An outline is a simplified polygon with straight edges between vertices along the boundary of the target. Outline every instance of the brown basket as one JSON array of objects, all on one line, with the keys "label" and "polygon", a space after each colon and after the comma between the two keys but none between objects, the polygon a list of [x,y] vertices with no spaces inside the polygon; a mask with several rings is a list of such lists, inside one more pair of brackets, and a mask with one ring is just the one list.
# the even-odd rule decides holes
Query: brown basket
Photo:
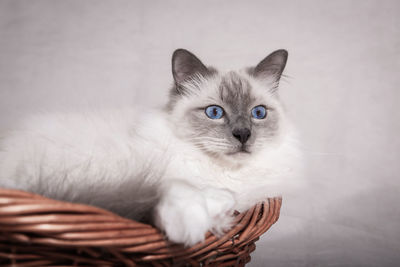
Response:
[{"label": "brown basket", "polygon": [[76,204],[53,200],[37,195],[21,191],[0,189],[0,266],[110,266],[243,266],[250,261],[250,253],[255,250],[255,241],[278,220],[281,204],[281,198],[272,198],[253,207],[245,213],[236,215],[236,224],[230,231],[220,238],[208,233],[204,242],[188,248],[167,241],[160,231],[152,226],[120,217],[108,211],[88,205]]}]

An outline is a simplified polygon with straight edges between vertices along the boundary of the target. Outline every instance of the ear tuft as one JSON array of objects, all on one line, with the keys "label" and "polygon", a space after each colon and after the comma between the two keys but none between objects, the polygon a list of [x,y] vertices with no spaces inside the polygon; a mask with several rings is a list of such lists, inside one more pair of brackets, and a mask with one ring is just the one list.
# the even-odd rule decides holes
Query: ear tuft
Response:
[{"label": "ear tuft", "polygon": [[187,50],[183,49],[178,49],[173,53],[172,60],[172,71],[175,82],[179,85],[180,84],[191,77],[197,73],[201,74],[201,75],[205,76],[210,72],[207,68],[196,56]]},{"label": "ear tuft", "polygon": [[254,69],[253,75],[257,77],[263,79],[273,78],[275,82],[279,82],[281,76],[284,69],[285,68],[288,56],[288,52],[284,49],[280,49],[280,50],[275,51],[262,60]]}]

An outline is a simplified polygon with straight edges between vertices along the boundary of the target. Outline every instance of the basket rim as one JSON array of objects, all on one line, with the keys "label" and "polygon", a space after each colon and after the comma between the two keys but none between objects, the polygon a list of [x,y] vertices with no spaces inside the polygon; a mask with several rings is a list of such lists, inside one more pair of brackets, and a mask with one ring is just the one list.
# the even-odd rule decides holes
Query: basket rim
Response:
[{"label": "basket rim", "polygon": [[202,261],[212,258],[227,259],[233,255],[225,252],[237,250],[236,256],[240,254],[238,251],[249,253],[253,250],[252,244],[279,219],[282,197],[267,198],[264,202],[258,203],[245,212],[236,214],[235,223],[232,229],[219,237],[208,231],[204,241],[188,248],[168,241],[161,231],[153,226],[122,217],[110,211],[101,208],[79,203],[73,203],[52,199],[36,194],[19,190],[0,188],[0,245],[19,247],[47,247],[82,250],[105,249],[119,257],[128,254],[134,258],[136,262],[150,262],[166,260],[183,261],[193,260]]}]

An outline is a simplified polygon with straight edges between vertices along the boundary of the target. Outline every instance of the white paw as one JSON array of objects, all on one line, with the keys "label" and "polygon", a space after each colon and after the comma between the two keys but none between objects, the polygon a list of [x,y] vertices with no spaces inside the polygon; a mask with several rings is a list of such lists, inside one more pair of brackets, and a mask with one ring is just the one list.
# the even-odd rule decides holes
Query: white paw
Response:
[{"label": "white paw", "polygon": [[162,196],[158,204],[155,209],[155,220],[156,226],[163,230],[166,234],[169,240],[176,243],[182,243],[187,246],[191,246],[204,240],[206,232],[210,230],[215,234],[221,235],[232,227],[233,219],[233,208],[235,205],[235,199],[233,194],[227,190],[214,188],[210,188],[201,190],[183,181],[174,181],[163,188]]},{"label": "white paw", "polygon": [[219,236],[232,228],[234,220],[233,214],[236,203],[234,194],[230,191],[225,189],[212,188],[204,189],[204,196],[206,200],[207,206],[208,211],[211,218],[211,230],[214,234]]},{"label": "white paw", "polygon": [[205,234],[211,227],[211,218],[208,213],[206,202],[200,191],[186,183],[182,182],[174,182],[164,188],[163,196],[155,209],[155,223],[160,229],[164,230],[169,240],[176,243],[182,243],[186,246],[191,246],[204,240]]}]

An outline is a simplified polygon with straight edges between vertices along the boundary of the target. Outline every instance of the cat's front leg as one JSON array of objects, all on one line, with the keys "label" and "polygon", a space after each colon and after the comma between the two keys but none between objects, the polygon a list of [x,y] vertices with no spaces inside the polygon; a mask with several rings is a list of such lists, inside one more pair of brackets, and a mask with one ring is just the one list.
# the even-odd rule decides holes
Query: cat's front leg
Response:
[{"label": "cat's front leg", "polygon": [[182,243],[187,246],[191,246],[204,240],[206,232],[209,230],[213,231],[217,234],[221,234],[232,226],[233,219],[232,215],[235,202],[233,194],[229,190],[215,188],[199,189],[184,181],[178,180],[173,180],[163,187],[163,191],[159,202],[155,209],[155,222],[157,226],[165,232],[169,240],[176,243]]}]

